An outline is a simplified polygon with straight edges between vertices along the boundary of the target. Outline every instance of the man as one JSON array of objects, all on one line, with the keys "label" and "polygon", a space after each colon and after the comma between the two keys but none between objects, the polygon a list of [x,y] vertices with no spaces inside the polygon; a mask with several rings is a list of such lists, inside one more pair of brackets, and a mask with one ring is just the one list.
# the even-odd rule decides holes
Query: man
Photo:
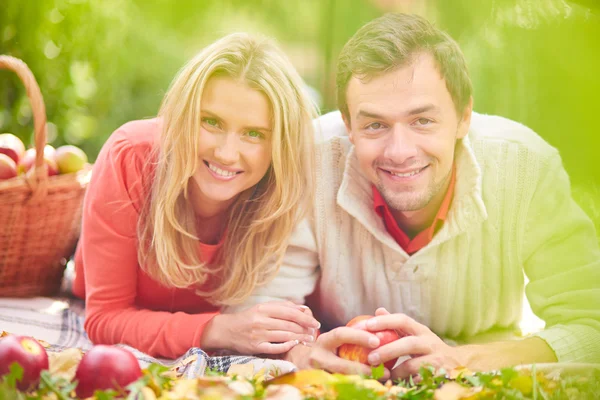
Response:
[{"label": "man", "polygon": [[[526,127],[503,118],[472,113],[472,89],[464,58],[456,42],[419,16],[390,13],[363,26],[341,51],[337,74],[339,112],[321,117],[319,126],[329,138],[322,143],[317,157],[320,169],[313,216],[301,224],[292,238],[278,277],[258,291],[243,307],[277,298],[301,301],[315,289],[313,309],[325,325],[335,329],[320,335],[314,344],[295,346],[286,357],[300,366],[317,366],[332,371],[369,373],[368,367],[336,357],[336,349],[345,342],[376,349],[380,342],[374,334],[342,326],[356,315],[377,313],[367,324],[369,330],[395,329],[407,336],[370,352],[368,362],[374,366],[392,359],[412,357],[395,367],[392,377],[405,377],[416,373],[423,363],[451,369],[461,364],[475,370],[488,370],[518,364],[563,361],[600,362],[600,252],[592,223],[570,197],[569,180],[557,151]],[[528,338],[450,347],[441,337],[467,341],[493,329],[514,327],[520,320],[525,273],[529,280],[525,293],[535,313],[546,321],[546,329]]]}]

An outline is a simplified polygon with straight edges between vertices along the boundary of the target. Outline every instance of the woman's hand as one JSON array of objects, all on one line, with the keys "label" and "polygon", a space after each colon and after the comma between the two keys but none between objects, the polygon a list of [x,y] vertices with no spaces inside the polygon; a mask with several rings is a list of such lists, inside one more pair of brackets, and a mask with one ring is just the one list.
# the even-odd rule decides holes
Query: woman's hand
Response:
[{"label": "woman's hand", "polygon": [[270,302],[257,305],[247,310],[232,314],[220,314],[214,317],[205,329],[201,341],[201,348],[206,349],[229,349],[241,354],[278,354],[287,352],[300,342],[310,343],[314,341],[315,335],[321,324],[302,306],[287,301],[285,302]]}]

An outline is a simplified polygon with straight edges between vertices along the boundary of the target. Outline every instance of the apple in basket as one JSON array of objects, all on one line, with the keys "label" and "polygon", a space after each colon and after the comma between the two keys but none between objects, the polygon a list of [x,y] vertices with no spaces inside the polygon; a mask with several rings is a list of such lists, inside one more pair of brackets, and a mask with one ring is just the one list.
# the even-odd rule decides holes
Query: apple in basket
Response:
[{"label": "apple in basket", "polygon": [[13,159],[5,154],[0,153],[0,180],[10,179],[17,176],[17,164],[13,160]]},{"label": "apple in basket", "polygon": [[76,370],[75,379],[78,382],[76,388],[76,393],[78,397],[83,398],[91,397],[96,390],[102,390],[113,389],[122,392],[126,386],[142,377],[142,373],[138,361],[130,351],[117,347],[105,345],[97,345],[85,353]]},{"label": "apple in basket", "polygon": [[[347,360],[356,361],[369,365],[367,358],[370,352],[374,350],[353,344],[344,344],[338,348],[338,356]],[[396,340],[400,337],[396,331],[387,329],[381,331],[373,332],[380,340],[380,347]],[[351,327],[356,329],[367,330],[366,325],[367,320],[374,317],[370,315],[362,315],[352,319],[346,326]],[[394,367],[396,360],[390,360],[383,365],[387,368],[390,369]]]},{"label": "apple in basket", "polygon": [[10,335],[0,339],[0,376],[7,375],[10,371],[10,366],[16,361],[23,369],[23,375],[21,380],[17,382],[17,386],[21,391],[26,391],[37,386],[40,378],[41,371],[49,369],[49,363],[48,356],[43,346],[36,340],[30,337],[13,335]]},{"label": "apple in basket", "polygon": [[60,174],[73,173],[78,171],[82,169],[88,161],[87,156],[81,149],[75,146],[71,145],[65,145],[57,148],[55,154],[55,158]]},{"label": "apple in basket", "polygon": [[17,165],[25,152],[25,147],[22,141],[16,136],[9,133],[0,134],[0,154],[5,154],[13,160]]},{"label": "apple in basket", "polygon": [[[58,175],[58,167],[55,160],[55,149],[49,145],[44,146],[44,160],[48,168],[48,176]],[[19,164],[19,172],[23,173],[27,172],[34,167],[35,164],[36,150],[33,148],[26,150]]]}]

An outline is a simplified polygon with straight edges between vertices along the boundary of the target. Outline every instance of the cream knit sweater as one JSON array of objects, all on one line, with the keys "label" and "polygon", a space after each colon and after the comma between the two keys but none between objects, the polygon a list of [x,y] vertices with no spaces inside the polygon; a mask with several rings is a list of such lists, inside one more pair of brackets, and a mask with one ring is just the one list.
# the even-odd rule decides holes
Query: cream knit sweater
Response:
[{"label": "cream knit sweater", "polygon": [[321,117],[317,122],[326,138],[318,151],[318,174],[314,213],[297,227],[278,275],[273,281],[261,288],[244,304],[229,311],[276,299],[303,300],[318,285],[318,304],[312,306],[329,327],[342,325],[358,314],[373,314],[377,307],[385,307],[391,312],[405,313],[431,328],[438,335],[445,338],[470,338],[492,329],[514,327],[520,320],[523,298],[524,272],[530,280],[525,292],[534,312],[546,322],[546,329],[536,335],[546,340],[561,361],[600,362],[600,251],[592,222],[571,198],[569,180],[557,151],[527,127],[501,117],[474,114],[469,134],[457,144],[456,157],[457,179],[453,201],[445,223],[429,245],[409,257],[388,233],[381,219],[374,211],[371,184],[361,173],[352,146],[348,140],[340,114],[336,112]]}]

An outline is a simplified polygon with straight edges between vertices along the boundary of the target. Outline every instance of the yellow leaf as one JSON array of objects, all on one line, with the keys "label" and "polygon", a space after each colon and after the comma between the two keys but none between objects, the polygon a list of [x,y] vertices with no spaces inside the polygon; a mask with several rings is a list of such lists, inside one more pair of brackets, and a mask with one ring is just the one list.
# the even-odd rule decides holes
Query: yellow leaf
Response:
[{"label": "yellow leaf", "polygon": [[251,364],[234,364],[232,365],[231,365],[227,372],[227,376],[232,376],[236,375],[243,378],[252,379],[254,375],[254,366]]},{"label": "yellow leaf", "polygon": [[532,393],[533,385],[533,381],[531,377],[527,375],[520,375],[510,380],[510,386],[518,390],[525,395],[528,395]]},{"label": "yellow leaf", "polygon": [[49,364],[49,372],[53,375],[59,375],[70,381],[75,375],[77,367],[83,356],[83,352],[79,349],[75,348],[69,348],[59,352],[48,352]]},{"label": "yellow leaf", "polygon": [[467,388],[462,386],[455,382],[450,382],[445,384],[440,388],[435,390],[434,395],[435,400],[456,400],[461,399],[466,397],[470,394],[470,390]]},{"label": "yellow leaf", "polygon": [[264,382],[265,387],[274,384],[288,384],[302,390],[305,386],[318,385],[322,385],[332,383],[335,379],[333,376],[325,371],[316,369],[309,370],[302,370],[284,374]]},{"label": "yellow leaf", "polygon": [[266,389],[265,394],[265,400],[300,400],[305,399],[300,390],[290,385],[271,385]]}]

